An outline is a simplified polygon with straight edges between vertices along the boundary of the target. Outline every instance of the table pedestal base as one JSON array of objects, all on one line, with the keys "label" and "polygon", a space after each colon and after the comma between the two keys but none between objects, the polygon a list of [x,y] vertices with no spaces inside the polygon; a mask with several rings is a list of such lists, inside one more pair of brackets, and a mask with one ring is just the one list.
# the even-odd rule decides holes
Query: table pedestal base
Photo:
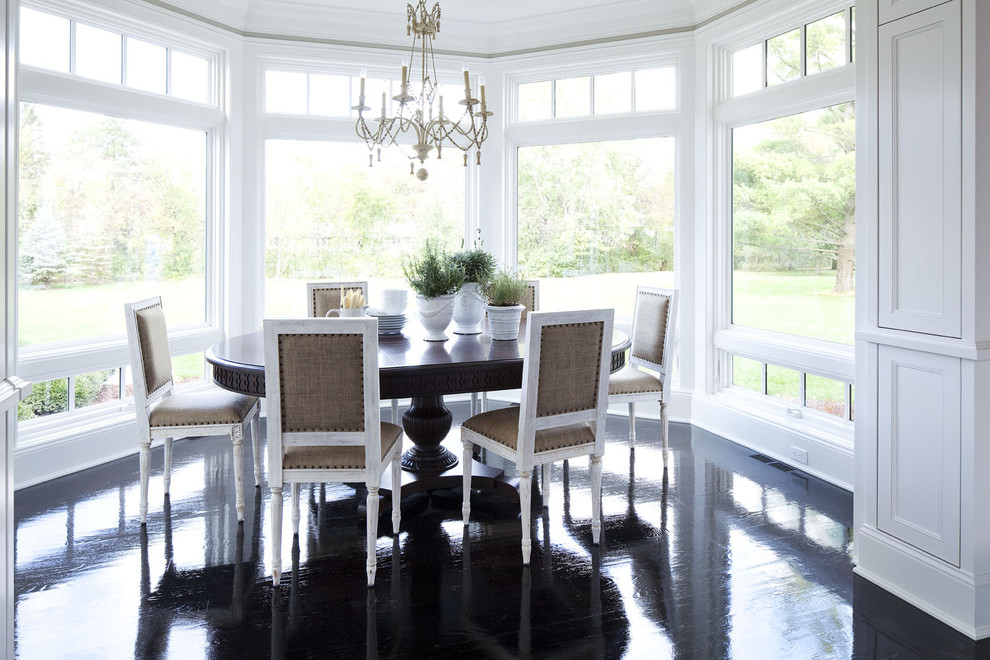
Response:
[{"label": "table pedestal base", "polygon": [[447,471],[458,464],[458,457],[440,444],[447,435],[452,425],[452,413],[445,407],[442,395],[413,397],[410,406],[402,415],[402,425],[406,436],[416,445],[402,455],[403,469],[416,474],[433,475]]}]

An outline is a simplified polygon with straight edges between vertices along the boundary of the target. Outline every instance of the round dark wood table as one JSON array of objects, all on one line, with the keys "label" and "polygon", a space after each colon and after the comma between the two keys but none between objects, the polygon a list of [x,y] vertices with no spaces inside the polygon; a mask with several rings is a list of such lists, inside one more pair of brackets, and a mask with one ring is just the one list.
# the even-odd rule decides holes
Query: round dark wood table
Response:
[{"label": "round dark wood table", "polygon": [[[526,328],[523,320],[518,341],[498,341],[483,333],[478,335],[457,335],[448,331],[449,340],[445,342],[428,342],[423,339],[424,331],[413,316],[401,335],[380,335],[378,352],[381,399],[411,399],[411,404],[402,416],[402,427],[414,446],[403,454],[403,494],[461,485],[457,456],[440,444],[451,429],[452,415],[444,404],[443,395],[516,389],[521,388]],[[225,390],[265,397],[263,335],[260,331],[229,338],[214,345],[206,351],[206,359],[212,366],[214,382]],[[477,487],[500,491],[501,470],[477,464],[473,468],[473,484]],[[625,364],[625,352],[631,343],[626,334],[617,330],[612,333],[611,370],[616,371]]]}]

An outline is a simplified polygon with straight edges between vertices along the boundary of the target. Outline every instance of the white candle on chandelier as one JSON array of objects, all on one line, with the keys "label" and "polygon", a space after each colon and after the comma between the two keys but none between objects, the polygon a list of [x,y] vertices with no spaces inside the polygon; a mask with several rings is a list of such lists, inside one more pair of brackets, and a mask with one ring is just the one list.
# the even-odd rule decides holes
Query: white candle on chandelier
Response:
[{"label": "white candle on chandelier", "polygon": [[401,83],[404,88],[407,83],[407,79],[409,60],[407,56],[403,56],[402,60],[401,73]]},{"label": "white candle on chandelier", "polygon": [[442,123],[443,120],[443,98],[442,94],[439,98],[439,118]]},{"label": "white candle on chandelier", "polygon": [[360,92],[359,96],[361,100],[361,104],[363,105],[363,101],[365,97],[365,86],[367,74],[367,69],[363,65],[360,71]]},{"label": "white candle on chandelier", "polygon": [[465,92],[465,97],[466,99],[470,98],[470,86],[469,73],[468,66],[466,60],[462,62],[462,68],[464,80]]},{"label": "white candle on chandelier", "polygon": [[486,103],[485,86],[485,80],[484,75],[479,75],[480,97],[481,103],[483,107]]},{"label": "white candle on chandelier", "polygon": [[386,94],[384,91],[382,94],[382,117],[385,117],[386,113]]}]

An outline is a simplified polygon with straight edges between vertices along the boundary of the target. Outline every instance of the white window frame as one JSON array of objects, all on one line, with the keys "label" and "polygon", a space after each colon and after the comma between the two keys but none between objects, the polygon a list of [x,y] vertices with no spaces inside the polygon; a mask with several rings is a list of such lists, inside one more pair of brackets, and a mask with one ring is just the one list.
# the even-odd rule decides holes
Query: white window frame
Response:
[{"label": "white window frame", "polygon": [[[266,143],[270,140],[284,140],[365,144],[355,131],[356,117],[330,117],[314,115],[295,115],[265,111],[265,84],[267,71],[294,71],[312,74],[326,74],[356,76],[363,65],[367,68],[368,78],[397,79],[400,72],[400,54],[383,55],[380,51],[341,51],[323,52],[318,60],[308,53],[278,55],[265,53],[257,55],[255,69],[257,128],[256,144],[258,181],[256,199],[259,229],[260,264],[264,264],[265,232],[267,202],[265,194],[266,170]],[[464,211],[463,237],[465,245],[471,245],[480,225],[478,193],[479,187],[479,168],[471,157],[465,170]],[[437,72],[441,84],[457,84],[463,81],[460,61],[436,57]],[[382,148],[382,159],[401,157],[396,147]],[[365,118],[370,122],[377,114],[374,102],[365,102],[374,109]],[[266,289],[263,267],[258,284],[261,293]],[[263,292],[258,308],[264,310]],[[477,78],[471,84],[476,88]],[[451,150],[456,156],[460,150]]]},{"label": "white window frame", "polygon": [[850,64],[737,96],[731,96],[731,59],[734,51],[818,20],[848,7],[850,2],[833,2],[824,6],[816,5],[802,14],[789,11],[773,20],[749,25],[747,33],[733,35],[732,40],[715,44],[714,50],[716,104],[713,110],[712,135],[714,173],[712,256],[714,368],[711,372],[710,390],[737,402],[739,407],[751,412],[759,409],[767,418],[850,449],[853,442],[853,423],[782,400],[762,395],[732,385],[732,359],[734,355],[840,381],[848,385],[855,383],[855,346],[732,324],[732,165],[732,129],[856,100],[855,66]]},{"label": "white window frame", "polygon": [[[40,0],[24,6],[205,58],[209,64],[210,104],[198,103],[127,87],[120,84],[106,83],[26,65],[20,66],[18,73],[18,102],[40,104],[201,131],[206,134],[205,267],[205,305],[203,322],[184,325],[169,325],[169,346],[173,357],[201,352],[220,339],[222,319],[222,287],[225,280],[223,251],[227,147],[226,74],[228,55],[221,47],[197,40],[185,34],[83,3]],[[36,383],[67,378],[104,369],[130,369],[126,333],[121,334],[23,347],[17,349],[17,372],[24,378]],[[120,399],[74,411],[58,413],[20,423],[18,449],[56,439],[68,431],[68,418],[75,432],[81,422],[86,428],[117,417],[133,405],[133,399],[122,395]]]},{"label": "white window frame", "polygon": [[[518,149],[522,147],[629,140],[643,138],[671,138],[675,139],[674,156],[674,231],[675,235],[674,278],[677,283],[681,271],[678,236],[681,226],[682,186],[683,176],[680,170],[684,145],[681,125],[690,119],[682,117],[682,91],[684,87],[681,47],[673,44],[669,50],[607,59],[593,49],[569,56],[558,64],[513,67],[505,86],[511,122],[505,127],[504,142],[505,155],[504,168],[506,222],[503,233],[502,253],[509,268],[518,270]],[[668,67],[675,69],[675,108],[656,111],[632,111],[625,113],[523,121],[518,120],[519,88],[520,84],[630,71]],[[632,321],[631,317],[617,317],[617,327],[630,329]]]}]

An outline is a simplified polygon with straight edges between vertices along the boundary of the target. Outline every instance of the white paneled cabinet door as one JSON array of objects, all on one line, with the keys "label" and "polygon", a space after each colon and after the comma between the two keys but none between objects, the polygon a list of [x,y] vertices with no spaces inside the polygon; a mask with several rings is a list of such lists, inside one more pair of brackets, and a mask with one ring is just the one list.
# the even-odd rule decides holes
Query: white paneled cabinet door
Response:
[{"label": "white paneled cabinet door", "polygon": [[879,326],[955,338],[961,337],[962,119],[960,0],[955,0],[879,27],[878,138],[879,142]]},{"label": "white paneled cabinet door", "polygon": [[959,358],[887,346],[879,346],[878,473],[878,528],[928,553],[954,565],[959,566],[960,530],[960,458],[961,370]]},{"label": "white paneled cabinet door", "polygon": [[946,2],[949,0],[879,0],[878,4],[879,12],[879,23],[883,24],[938,5]]}]

